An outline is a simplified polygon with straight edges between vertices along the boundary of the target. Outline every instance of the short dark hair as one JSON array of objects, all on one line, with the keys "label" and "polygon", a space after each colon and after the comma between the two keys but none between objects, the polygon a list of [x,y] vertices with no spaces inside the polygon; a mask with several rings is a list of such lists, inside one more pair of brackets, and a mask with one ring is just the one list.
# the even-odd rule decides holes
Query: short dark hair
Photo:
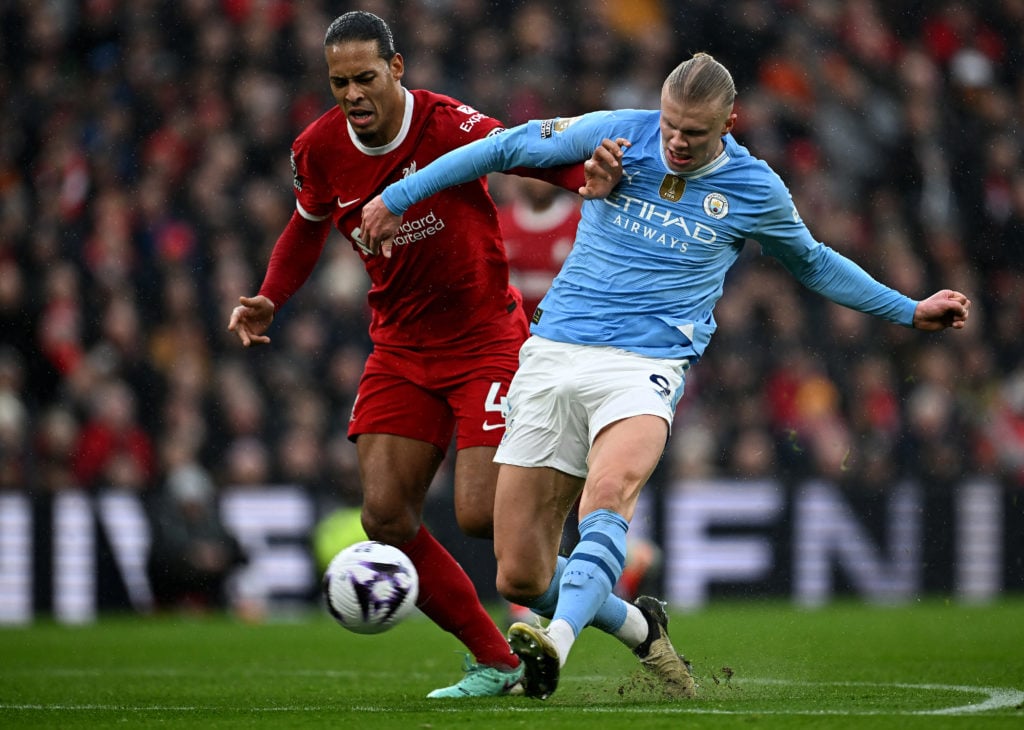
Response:
[{"label": "short dark hair", "polygon": [[330,25],[327,30],[324,43],[325,47],[335,44],[350,41],[368,41],[372,40],[377,42],[379,56],[385,60],[390,61],[396,54],[394,39],[390,28],[386,22],[375,14],[365,11],[350,11],[336,18]]}]

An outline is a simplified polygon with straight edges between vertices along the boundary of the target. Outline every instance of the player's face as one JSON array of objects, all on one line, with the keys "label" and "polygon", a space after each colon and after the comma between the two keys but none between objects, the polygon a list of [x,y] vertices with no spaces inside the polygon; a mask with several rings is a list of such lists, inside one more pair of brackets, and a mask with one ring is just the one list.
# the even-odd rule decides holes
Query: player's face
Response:
[{"label": "player's face", "polygon": [[665,157],[671,170],[680,173],[697,170],[713,160],[721,151],[723,146],[722,137],[732,129],[736,117],[731,108],[714,103],[687,104],[676,99],[666,90],[662,90],[660,126]]},{"label": "player's face", "polygon": [[386,144],[396,137],[401,127],[404,108],[404,95],[400,82],[405,69],[401,54],[396,54],[389,62],[379,56],[377,41],[351,41],[330,45],[325,48],[331,90],[333,95],[355,133],[364,144],[374,147]]}]

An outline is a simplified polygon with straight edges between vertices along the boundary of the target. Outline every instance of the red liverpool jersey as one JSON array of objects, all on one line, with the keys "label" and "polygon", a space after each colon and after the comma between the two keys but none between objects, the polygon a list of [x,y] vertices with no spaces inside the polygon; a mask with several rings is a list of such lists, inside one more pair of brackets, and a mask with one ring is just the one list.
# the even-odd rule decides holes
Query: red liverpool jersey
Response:
[{"label": "red liverpool jersey", "polygon": [[415,171],[445,153],[503,127],[502,123],[450,98],[423,90],[406,91],[406,108],[401,132],[390,144],[374,148],[365,147],[350,130],[344,115],[336,106],[314,122],[295,140],[291,152],[298,212],[310,220],[330,219],[362,258],[372,283],[367,297],[372,313],[369,333],[375,345],[473,352],[518,333],[519,328],[508,328],[508,315],[521,305],[518,291],[510,286],[507,259],[500,235],[495,206],[489,195],[485,178],[444,190],[407,210],[391,258],[369,255],[362,246],[359,233],[362,207],[391,183]]},{"label": "red liverpool jersey", "polygon": [[522,293],[526,315],[530,317],[558,273],[574,242],[580,215],[579,201],[567,195],[559,195],[546,210],[536,212],[525,201],[517,200],[499,209],[499,222],[509,262],[512,282]]}]

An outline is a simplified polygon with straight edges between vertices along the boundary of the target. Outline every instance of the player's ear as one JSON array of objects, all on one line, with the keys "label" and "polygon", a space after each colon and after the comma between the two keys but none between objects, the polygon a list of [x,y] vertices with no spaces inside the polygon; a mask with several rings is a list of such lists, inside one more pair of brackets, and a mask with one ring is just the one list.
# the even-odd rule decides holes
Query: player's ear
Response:
[{"label": "player's ear", "polygon": [[723,128],[722,135],[724,135],[731,132],[734,127],[737,116],[736,112],[730,112],[724,123]]},{"label": "player's ear", "polygon": [[404,74],[404,60],[401,54],[396,52],[389,63],[390,70],[392,75],[395,80],[400,80]]}]

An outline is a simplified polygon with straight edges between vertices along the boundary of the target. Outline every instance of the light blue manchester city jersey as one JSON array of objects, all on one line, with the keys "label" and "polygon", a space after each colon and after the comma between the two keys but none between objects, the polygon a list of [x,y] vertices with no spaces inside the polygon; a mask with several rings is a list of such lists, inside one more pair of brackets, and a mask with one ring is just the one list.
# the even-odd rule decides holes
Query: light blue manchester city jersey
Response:
[{"label": "light blue manchester city jersey", "polygon": [[916,302],[877,281],[849,259],[814,239],[800,218],[784,182],[764,163],[726,134],[724,152],[704,168],[682,175],[671,172],[663,158],[658,111],[629,110],[591,113],[576,118],[534,121],[453,151],[385,190],[383,202],[395,214],[442,188],[515,166],[544,167],[587,160],[603,138],[625,138],[633,143],[623,157],[623,179],[607,199],[584,201],[575,244],[534,318],[532,333],[557,341],[615,347],[654,357],[699,359],[716,328],[712,308],[723,293],[724,278],[748,239],[755,240],[806,286],[843,305],[910,326]]}]

